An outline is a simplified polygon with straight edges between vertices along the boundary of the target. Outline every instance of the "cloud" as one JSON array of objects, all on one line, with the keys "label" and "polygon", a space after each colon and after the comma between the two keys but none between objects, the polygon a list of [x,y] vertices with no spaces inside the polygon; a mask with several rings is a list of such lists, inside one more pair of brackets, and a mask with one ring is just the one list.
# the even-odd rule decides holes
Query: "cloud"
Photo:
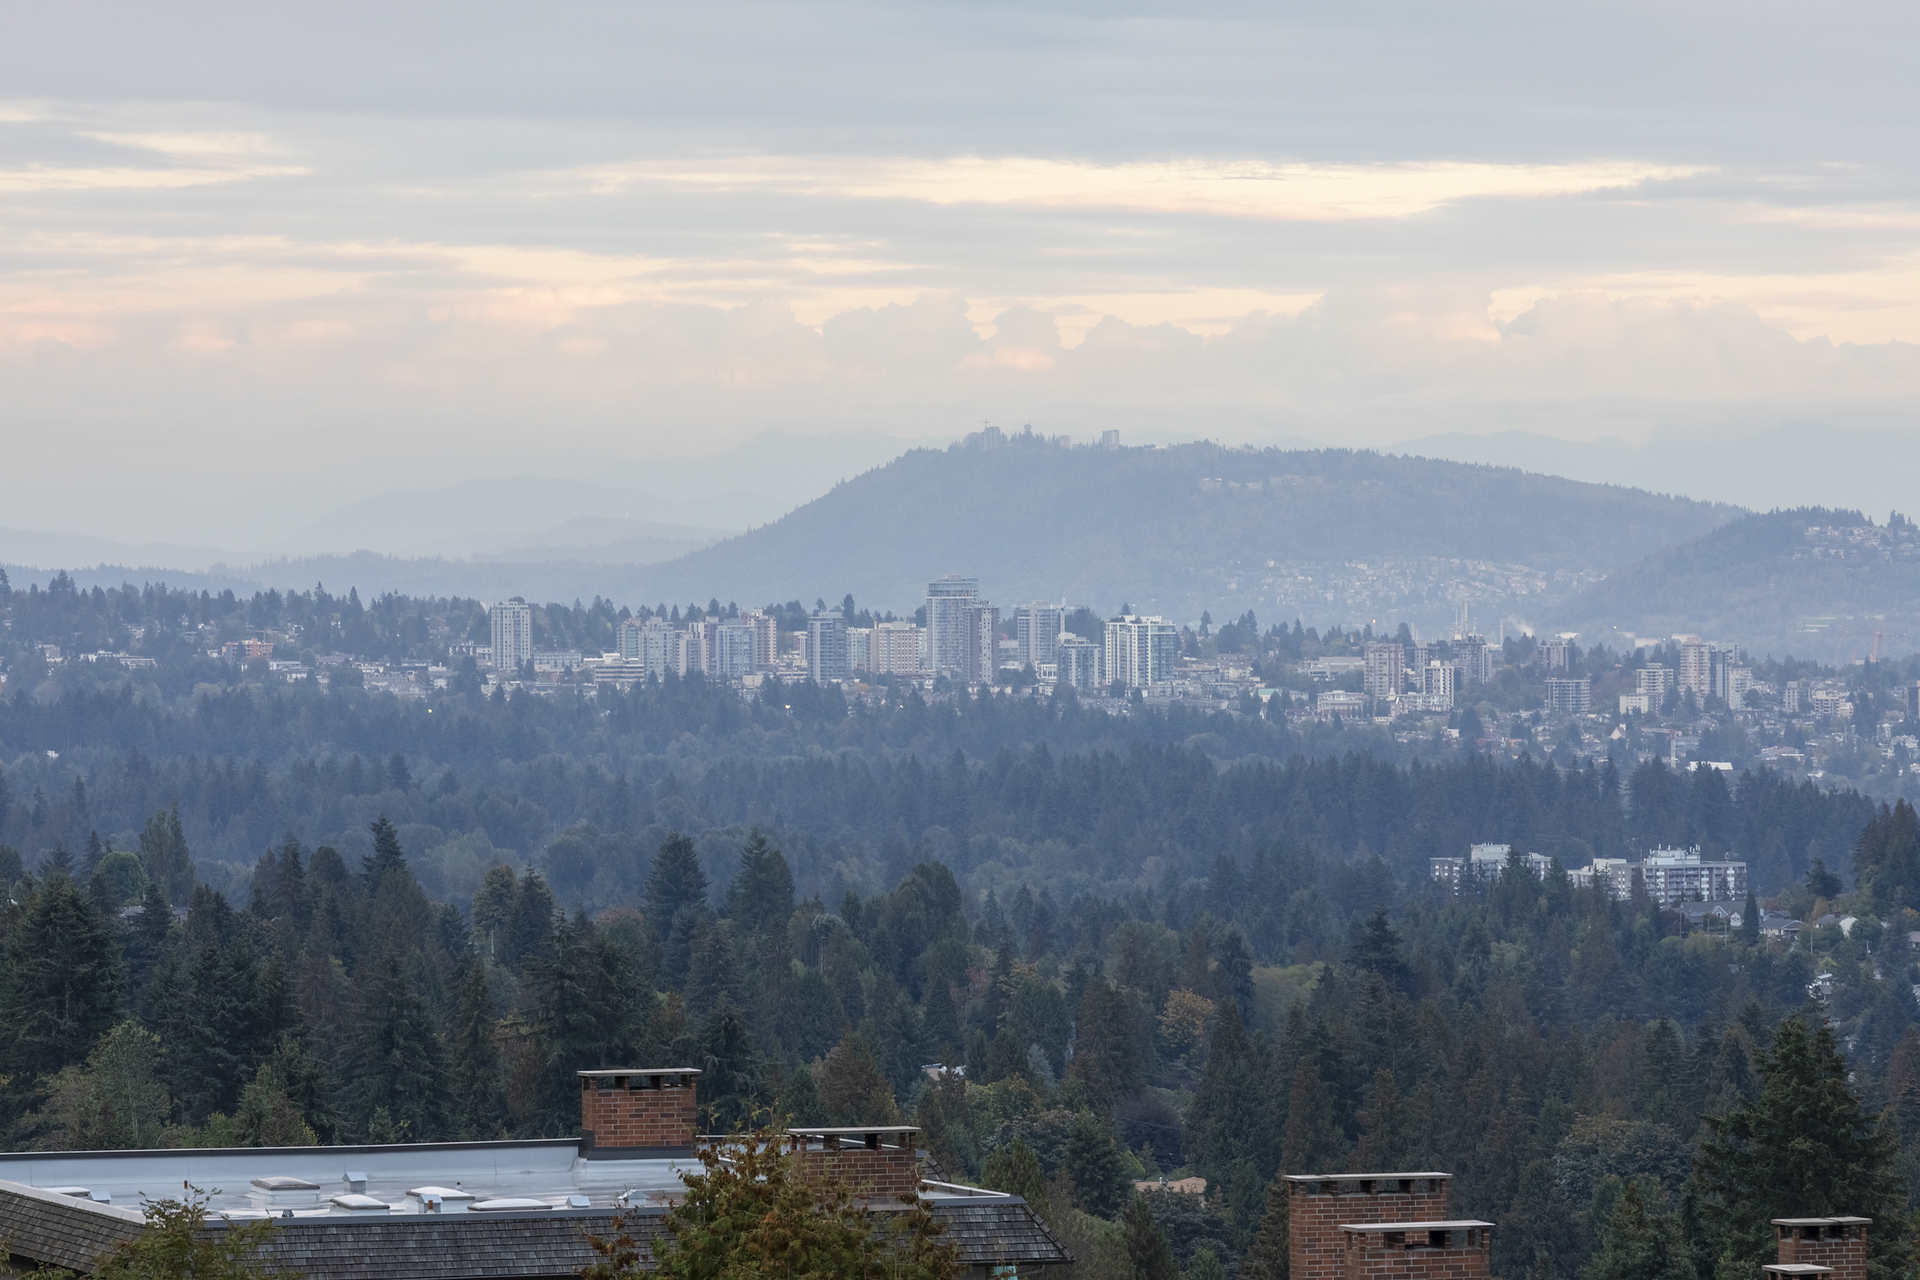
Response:
[{"label": "cloud", "polygon": [[817,196],[920,201],[936,204],[1010,204],[1057,209],[1117,209],[1156,214],[1193,214],[1292,221],[1321,221],[1416,216],[1452,202],[1488,198],[1543,198],[1625,188],[1695,176],[1702,167],[1620,161],[1553,165],[1407,161],[1372,165],[1278,164],[1257,161],[1096,164],[1038,157],[991,157],[972,155],[946,159],[767,156],[686,161],[652,161],[580,171],[590,189],[606,194],[638,182],[732,192],[777,190]]}]

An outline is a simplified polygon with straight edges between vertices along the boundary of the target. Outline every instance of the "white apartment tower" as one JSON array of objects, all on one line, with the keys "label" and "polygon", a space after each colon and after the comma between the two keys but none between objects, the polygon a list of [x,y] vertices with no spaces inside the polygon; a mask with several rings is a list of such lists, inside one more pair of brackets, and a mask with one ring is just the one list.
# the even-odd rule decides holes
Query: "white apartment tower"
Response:
[{"label": "white apartment tower", "polygon": [[777,621],[770,615],[758,609],[740,612],[739,622],[753,632],[755,649],[754,660],[756,669],[763,671],[772,670],[776,663],[778,654]]},{"label": "white apartment tower", "polygon": [[1395,698],[1402,692],[1404,651],[1400,643],[1389,641],[1371,641],[1364,646],[1364,692],[1370,697],[1383,700]]},{"label": "white apartment tower", "polygon": [[1101,671],[1103,652],[1101,646],[1072,633],[1060,635],[1056,647],[1056,681],[1080,691],[1097,692],[1104,684]]},{"label": "white apartment tower", "polygon": [[921,670],[921,628],[910,622],[876,623],[869,639],[869,670],[875,674],[915,674]]},{"label": "white apartment tower", "polygon": [[847,680],[850,675],[847,640],[847,630],[844,616],[836,612],[817,613],[809,620],[807,652],[809,676],[818,684]]},{"label": "white apartment tower", "polygon": [[715,637],[713,673],[720,678],[737,679],[752,674],[757,668],[757,646],[753,629],[739,620],[720,624],[716,631]]},{"label": "white apartment tower", "polygon": [[513,597],[507,601],[494,604],[490,612],[493,662],[496,669],[511,672],[532,658],[531,609],[521,597]]},{"label": "white apartment tower", "polygon": [[976,678],[969,668],[969,653],[977,647],[977,620],[973,613],[979,601],[979,579],[958,575],[947,575],[929,583],[925,600],[927,643],[927,671],[934,674],[958,675],[968,679]]},{"label": "white apartment tower", "polygon": [[1016,623],[1017,659],[1022,666],[1031,665],[1037,670],[1043,665],[1055,662],[1055,652],[1064,624],[1065,614],[1061,608],[1040,601],[1016,608]]},{"label": "white apartment tower", "polygon": [[1677,685],[1681,692],[1694,692],[1696,697],[1703,700],[1712,693],[1712,675],[1714,646],[1696,635],[1680,636],[1680,656]]},{"label": "white apartment tower", "polygon": [[1105,624],[1105,676],[1109,682],[1118,680],[1129,688],[1143,690],[1170,682],[1178,660],[1179,650],[1179,631],[1173,623],[1160,616],[1119,615]]}]

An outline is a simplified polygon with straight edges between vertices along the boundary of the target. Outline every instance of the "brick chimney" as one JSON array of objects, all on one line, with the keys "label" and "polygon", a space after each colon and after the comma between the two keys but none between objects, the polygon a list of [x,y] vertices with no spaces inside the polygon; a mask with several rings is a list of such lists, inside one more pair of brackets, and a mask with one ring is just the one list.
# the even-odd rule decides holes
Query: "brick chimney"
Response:
[{"label": "brick chimney", "polygon": [[614,1069],[577,1072],[581,1089],[581,1152],[586,1159],[634,1159],[686,1155],[692,1152],[696,1133],[697,1079],[701,1071],[691,1068],[657,1068],[653,1069]]},{"label": "brick chimney", "polygon": [[1338,1280],[1346,1274],[1348,1247],[1343,1225],[1429,1223],[1447,1220],[1447,1188],[1451,1174],[1430,1172],[1299,1175],[1284,1176],[1289,1185],[1289,1280]]},{"label": "brick chimney", "polygon": [[917,1126],[880,1126],[843,1128],[792,1128],[787,1132],[789,1149],[796,1157],[803,1175],[814,1176],[832,1172],[858,1197],[884,1200],[917,1193],[919,1182],[916,1145]]},{"label": "brick chimney", "polygon": [[1489,1280],[1493,1224],[1477,1220],[1424,1221],[1341,1224],[1343,1243],[1343,1280]]},{"label": "brick chimney", "polygon": [[[1787,1267],[1818,1267],[1830,1269],[1834,1280],[1866,1280],[1866,1255],[1867,1229],[1873,1220],[1861,1217],[1773,1219],[1777,1234],[1777,1264],[1765,1270],[1781,1275],[1793,1274],[1782,1270]],[[1799,1274],[1814,1274],[1808,1270]]]}]

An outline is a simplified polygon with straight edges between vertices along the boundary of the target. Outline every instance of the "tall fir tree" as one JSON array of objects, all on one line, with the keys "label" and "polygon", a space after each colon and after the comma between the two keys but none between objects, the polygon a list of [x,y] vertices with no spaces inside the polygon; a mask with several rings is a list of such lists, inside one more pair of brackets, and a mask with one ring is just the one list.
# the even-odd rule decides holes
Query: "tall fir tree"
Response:
[{"label": "tall fir tree", "polygon": [[743,848],[739,870],[729,884],[726,903],[728,915],[746,936],[759,935],[774,922],[784,926],[794,910],[794,887],[791,871],[782,853],[770,845],[762,831],[755,827]]},{"label": "tall fir tree", "polygon": [[0,1070],[5,1073],[16,1116],[30,1097],[34,1084],[67,1066],[83,1063],[96,1041],[119,1021],[124,989],[124,973],[118,945],[109,926],[68,877],[57,875],[42,882],[28,898],[6,947],[4,970],[0,974]]},{"label": "tall fir tree", "polygon": [[1121,1223],[1126,1255],[1131,1268],[1132,1280],[1181,1280],[1180,1271],[1162,1232],[1145,1197],[1135,1194],[1126,1206]]},{"label": "tall fir tree", "polygon": [[191,857],[180,819],[179,806],[175,803],[167,809],[153,814],[139,836],[139,856],[150,880],[158,882],[171,906],[185,907],[191,899],[194,885]]},{"label": "tall fir tree", "polygon": [[1694,1175],[1703,1223],[1717,1235],[1715,1254],[1750,1274],[1774,1254],[1772,1218],[1863,1215],[1876,1221],[1869,1239],[1869,1273],[1876,1280],[1889,1280],[1911,1272],[1911,1247],[1906,1236],[1905,1194],[1895,1171],[1896,1137],[1865,1111],[1849,1082],[1849,1070],[1829,1025],[1795,1012],[1779,1024],[1757,1064],[1764,1084],[1757,1101],[1704,1119],[1708,1133],[1699,1150]]},{"label": "tall fir tree", "polygon": [[381,813],[368,828],[373,840],[373,852],[363,858],[363,873],[366,889],[369,894],[376,891],[387,874],[394,871],[406,872],[407,865],[397,831],[385,813]]},{"label": "tall fir tree", "polygon": [[443,1141],[449,1130],[447,1086],[448,1064],[431,1009],[406,971],[399,952],[391,944],[354,976],[355,996],[345,1045],[343,1073],[349,1124],[371,1133],[376,1110],[384,1111],[395,1134],[413,1141]]},{"label": "tall fir tree", "polygon": [[451,1065],[451,1122],[455,1131],[463,1140],[482,1141],[497,1138],[505,1132],[508,1120],[502,1063],[495,1037],[497,1022],[484,964],[478,956],[468,960],[458,992],[447,1040]]},{"label": "tall fir tree", "polygon": [[685,908],[705,908],[709,886],[692,838],[675,831],[664,839],[650,866],[645,889],[645,914],[656,934],[664,940],[671,933],[676,919]]}]

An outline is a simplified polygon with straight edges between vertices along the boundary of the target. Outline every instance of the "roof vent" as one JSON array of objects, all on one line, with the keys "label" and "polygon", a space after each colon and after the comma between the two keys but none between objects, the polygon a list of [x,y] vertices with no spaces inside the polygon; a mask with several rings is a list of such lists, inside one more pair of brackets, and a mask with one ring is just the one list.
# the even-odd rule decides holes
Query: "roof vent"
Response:
[{"label": "roof vent", "polygon": [[568,1196],[567,1204],[571,1208],[582,1209],[591,1207],[591,1201],[587,1195],[578,1194]]},{"label": "roof vent", "polygon": [[248,1198],[253,1208],[265,1210],[291,1205],[310,1206],[319,1203],[318,1184],[304,1179],[288,1176],[262,1176],[251,1180]]},{"label": "roof vent", "polygon": [[88,1188],[77,1186],[62,1186],[45,1188],[48,1193],[76,1198],[90,1198],[90,1192]]},{"label": "roof vent", "polygon": [[354,1172],[350,1171],[345,1174],[343,1180],[348,1193],[365,1194],[368,1179],[366,1172]]},{"label": "roof vent", "polygon": [[269,1192],[292,1191],[318,1191],[318,1184],[307,1180],[289,1176],[266,1176],[252,1179],[250,1185],[256,1189]]},{"label": "roof vent", "polygon": [[530,1198],[516,1197],[504,1197],[475,1202],[470,1209],[475,1212],[515,1211],[534,1210],[552,1210],[555,1206],[549,1202]]},{"label": "roof vent", "polygon": [[474,1194],[460,1189],[435,1186],[425,1186],[409,1190],[407,1194],[410,1200],[416,1201],[416,1211],[422,1213],[462,1213],[467,1211],[476,1199]]},{"label": "roof vent", "polygon": [[385,1214],[390,1212],[391,1206],[384,1202],[373,1197],[361,1194],[347,1193],[331,1197],[331,1204],[351,1215],[370,1214]]}]

